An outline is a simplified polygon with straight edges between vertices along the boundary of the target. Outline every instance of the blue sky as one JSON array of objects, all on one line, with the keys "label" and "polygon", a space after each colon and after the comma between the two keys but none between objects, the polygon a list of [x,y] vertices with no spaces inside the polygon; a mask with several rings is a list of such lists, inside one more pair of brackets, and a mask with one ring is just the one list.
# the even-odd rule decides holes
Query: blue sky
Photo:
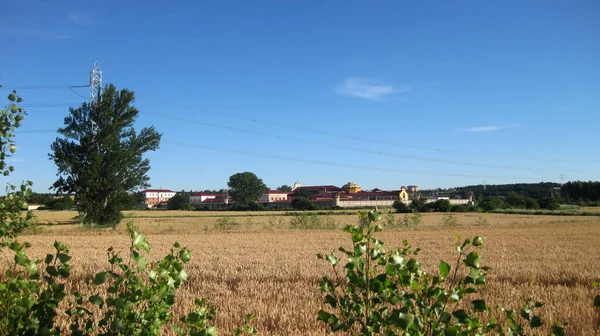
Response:
[{"label": "blue sky", "polygon": [[182,190],[217,189],[225,187],[230,174],[253,171],[271,188],[300,181],[304,185],[358,183],[364,188],[396,189],[413,183],[423,188],[448,187],[485,183],[491,184],[570,180],[599,180],[600,70],[600,3],[596,1],[219,1],[22,1],[5,3],[0,14],[0,40],[3,46],[0,83],[7,89],[19,87],[29,114],[16,138],[19,150],[11,160],[17,169],[10,180],[32,179],[36,191],[46,192],[55,179],[56,167],[46,156],[70,105],[77,106],[89,95],[87,88],[67,89],[69,85],[87,85],[94,60],[102,67],[104,82],[135,91],[139,110],[138,128],[153,125],[164,135],[160,150],[151,154],[151,186]]}]

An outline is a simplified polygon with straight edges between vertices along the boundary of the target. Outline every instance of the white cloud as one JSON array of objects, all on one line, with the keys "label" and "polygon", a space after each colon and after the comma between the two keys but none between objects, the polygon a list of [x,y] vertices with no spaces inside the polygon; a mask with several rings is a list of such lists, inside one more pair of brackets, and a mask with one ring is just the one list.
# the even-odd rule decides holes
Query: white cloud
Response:
[{"label": "white cloud", "polygon": [[86,15],[84,15],[75,13],[67,16],[67,21],[73,24],[78,25],[90,26],[94,25],[94,22]]},{"label": "white cloud", "polygon": [[408,91],[410,87],[402,86],[398,88],[391,85],[380,83],[369,79],[356,77],[352,77],[338,84],[335,89],[336,93],[342,95],[363,98],[373,100],[379,100],[389,95]]},{"label": "white cloud", "polygon": [[460,129],[460,131],[471,132],[489,132],[507,129],[519,128],[523,126],[519,124],[509,124],[511,125],[498,126],[494,125],[480,126],[475,126],[473,127]]}]

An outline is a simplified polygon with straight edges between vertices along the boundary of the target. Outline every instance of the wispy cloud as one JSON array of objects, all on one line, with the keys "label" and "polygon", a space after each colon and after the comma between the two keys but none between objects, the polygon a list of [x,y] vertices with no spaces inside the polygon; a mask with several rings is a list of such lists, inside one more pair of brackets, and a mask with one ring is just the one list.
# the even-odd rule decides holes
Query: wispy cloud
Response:
[{"label": "wispy cloud", "polygon": [[511,129],[523,127],[522,125],[518,124],[509,124],[511,125],[496,126],[498,125],[477,126],[472,127],[468,128],[459,129],[460,131],[469,132],[490,132],[508,129]]},{"label": "wispy cloud", "polygon": [[77,13],[73,13],[73,14],[68,15],[66,19],[70,23],[77,25],[91,26],[95,23],[86,15],[81,14]]},{"label": "wispy cloud", "polygon": [[371,79],[356,77],[352,77],[338,84],[335,88],[335,92],[340,95],[349,96],[373,100],[379,100],[389,95],[405,92],[411,89],[407,86],[395,87],[391,85],[375,81]]}]

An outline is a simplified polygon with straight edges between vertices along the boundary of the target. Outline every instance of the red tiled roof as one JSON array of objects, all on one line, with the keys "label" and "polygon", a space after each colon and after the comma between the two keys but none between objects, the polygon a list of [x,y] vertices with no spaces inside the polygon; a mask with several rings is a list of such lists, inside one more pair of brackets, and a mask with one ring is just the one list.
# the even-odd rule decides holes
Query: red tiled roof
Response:
[{"label": "red tiled roof", "polygon": [[266,194],[288,194],[288,192],[276,190],[267,190],[263,193]]},{"label": "red tiled roof", "polygon": [[318,191],[322,190],[331,191],[341,191],[342,189],[336,186],[332,185],[322,185],[320,186],[301,186],[295,189],[295,190],[302,189],[312,191]]},{"label": "red tiled roof", "polygon": [[140,191],[140,193],[155,192],[173,192],[173,191],[166,189],[148,189]]}]

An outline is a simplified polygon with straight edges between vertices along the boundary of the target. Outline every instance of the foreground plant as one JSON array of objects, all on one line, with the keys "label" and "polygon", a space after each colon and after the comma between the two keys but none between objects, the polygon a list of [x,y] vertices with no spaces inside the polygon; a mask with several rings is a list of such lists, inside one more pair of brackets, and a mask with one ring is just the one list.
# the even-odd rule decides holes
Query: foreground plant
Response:
[{"label": "foreground plant", "polygon": [[[159,335],[163,326],[169,323],[173,324],[176,332],[181,335],[216,335],[217,331],[213,324],[215,310],[204,300],[195,299],[196,310],[181,318],[179,326],[174,324],[172,308],[175,303],[176,292],[189,277],[183,266],[190,261],[192,254],[190,250],[175,243],[170,253],[157,262],[149,262],[147,255],[150,251],[150,246],[144,235],[139,232],[139,228],[129,223],[127,228],[131,241],[127,262],[112,247],[108,249],[108,261],[111,266],[109,270],[99,272],[85,279],[86,284],[95,290],[95,294],[87,297],[78,292],[74,293],[75,301],[67,313],[73,318],[70,328],[72,335],[86,335],[92,333],[100,335]],[[239,332],[246,331],[254,333],[254,329],[247,325]],[[96,318],[92,312],[94,305],[100,313]]]},{"label": "foreground plant", "polygon": [[[333,253],[326,255],[319,254],[317,258],[327,260],[333,267],[335,279],[324,277],[320,283],[320,290],[325,293],[324,304],[330,308],[319,310],[318,320],[323,321],[335,332],[345,332],[354,335],[478,335],[488,333],[504,335],[522,335],[543,325],[541,317],[533,313],[535,309],[542,307],[541,303],[529,299],[519,312],[499,308],[493,309],[479,296],[481,287],[485,286],[488,267],[480,265],[480,255],[475,249],[483,245],[485,239],[476,235],[473,239],[458,240],[456,244],[457,258],[453,266],[444,261],[439,261],[438,274],[432,275],[421,269],[421,265],[415,258],[421,249],[414,249],[404,240],[403,247],[387,253],[385,243],[375,237],[375,233],[382,230],[382,226],[373,223],[382,220],[382,215],[377,211],[359,212],[359,224],[346,226],[344,230],[352,237],[353,249],[348,251],[340,246],[339,251],[346,255],[347,262],[340,268],[340,259]],[[554,335],[564,335],[563,328],[556,324],[551,330]],[[500,320],[493,316],[499,311],[504,315]]]}]

